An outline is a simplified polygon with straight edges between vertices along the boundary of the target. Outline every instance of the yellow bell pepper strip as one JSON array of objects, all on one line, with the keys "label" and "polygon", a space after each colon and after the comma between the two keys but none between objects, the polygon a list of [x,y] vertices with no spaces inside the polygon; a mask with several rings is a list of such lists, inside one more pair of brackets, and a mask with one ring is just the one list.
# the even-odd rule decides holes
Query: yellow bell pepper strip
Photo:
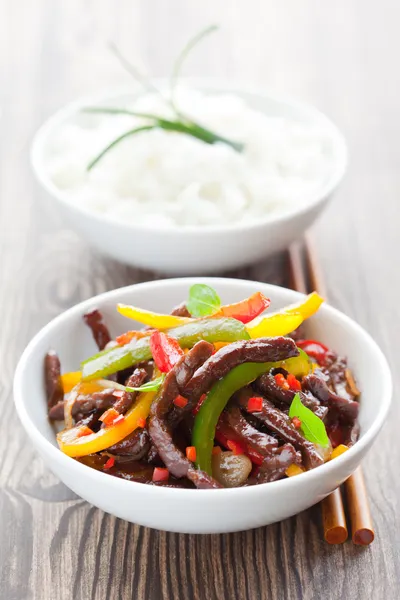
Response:
[{"label": "yellow bell pepper strip", "polygon": [[277,313],[273,314],[260,317],[255,319],[246,325],[246,328],[249,334],[252,339],[263,337],[274,337],[287,335],[299,327],[303,321],[303,317],[299,314],[284,314]]},{"label": "yellow bell pepper strip", "polygon": [[[152,356],[149,336],[141,339],[135,339],[125,345],[105,350],[82,362],[82,379],[86,381],[94,379],[104,378],[120,370],[128,368],[142,361],[150,360]],[[176,339],[182,348],[192,348],[199,340],[205,340],[211,343],[218,342],[231,342],[250,338],[243,324],[235,319],[223,318],[217,319],[211,318],[209,319],[194,320],[190,323],[168,330],[168,335]]]},{"label": "yellow bell pepper strip", "polygon": [[286,335],[297,329],[304,320],[316,313],[324,299],[315,292],[307,296],[305,300],[282,309],[278,312],[268,314],[264,316],[260,316],[247,323],[246,328],[251,338],[266,337],[272,337],[282,335]]},{"label": "yellow bell pepper strip", "polygon": [[80,382],[82,378],[82,375],[81,371],[77,371],[73,372],[69,372],[62,375],[61,376],[61,381],[64,393],[64,394],[68,393]]},{"label": "yellow bell pepper strip", "polygon": [[119,303],[117,309],[119,313],[128,318],[132,319],[149,327],[161,330],[167,329],[189,323],[193,321],[193,319],[188,317],[182,317],[171,315],[160,314],[132,306]]},{"label": "yellow bell pepper strip", "polygon": [[139,395],[137,400],[134,404],[127,412],[122,420],[116,424],[100,429],[97,433],[93,432],[83,436],[80,425],[64,430],[57,434],[57,441],[61,451],[71,457],[77,457],[84,456],[102,451],[122,440],[139,426],[139,423],[143,423],[142,419],[146,419],[149,413],[151,404],[157,392],[146,392]]},{"label": "yellow bell pepper strip", "polygon": [[331,456],[330,458],[333,459],[339,456],[348,450],[349,450],[349,447],[347,445],[341,444],[340,444],[332,451]]},{"label": "yellow bell pepper strip", "polygon": [[317,292],[311,292],[306,298],[306,299],[282,309],[283,310],[279,312],[283,312],[287,314],[295,314],[300,313],[303,317],[304,320],[310,317],[317,312],[324,300]]},{"label": "yellow bell pepper strip", "polygon": [[301,474],[305,471],[305,469],[296,464],[292,464],[286,469],[285,474],[289,477],[295,476]]}]

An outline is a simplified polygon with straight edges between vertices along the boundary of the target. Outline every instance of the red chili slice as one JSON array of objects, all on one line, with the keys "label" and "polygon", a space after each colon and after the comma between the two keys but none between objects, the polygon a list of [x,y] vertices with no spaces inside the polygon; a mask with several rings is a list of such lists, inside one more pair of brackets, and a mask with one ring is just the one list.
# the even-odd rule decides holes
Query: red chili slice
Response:
[{"label": "red chili slice", "polygon": [[182,395],[178,395],[174,400],[173,402],[177,407],[182,408],[183,408],[188,404],[188,400],[184,397]]},{"label": "red chili slice", "polygon": [[106,470],[107,470],[113,467],[115,463],[115,458],[111,457],[105,463],[103,468]]},{"label": "red chili slice", "polygon": [[94,433],[93,430],[88,427],[84,425],[80,426],[78,431],[76,435],[78,438],[93,434]]},{"label": "red chili slice", "polygon": [[168,469],[164,468],[160,468],[156,467],[153,472],[152,481],[155,482],[167,481],[169,478],[169,473]]},{"label": "red chili slice", "polygon": [[141,417],[137,419],[137,424],[139,428],[145,428],[146,426],[146,419],[142,417]]},{"label": "red chili slice", "polygon": [[250,412],[258,412],[262,410],[263,404],[263,398],[259,397],[252,397],[248,399],[247,410]]},{"label": "red chili slice", "polygon": [[296,391],[301,391],[302,387],[300,381],[291,373],[290,372],[287,376],[287,382],[291,390]]},{"label": "red chili slice", "polygon": [[194,446],[190,446],[186,448],[186,457],[192,462],[194,462],[196,459],[196,449]]},{"label": "red chili slice", "polygon": [[289,390],[290,388],[289,384],[282,373],[279,373],[273,376],[278,386],[286,390]]},{"label": "red chili slice", "polygon": [[124,415],[120,415],[113,420],[113,425],[117,425],[121,423],[125,420],[125,416]]},{"label": "red chili slice", "polygon": [[292,422],[295,428],[298,429],[301,427],[301,420],[297,417],[296,416],[292,418]]},{"label": "red chili slice", "polygon": [[307,340],[300,340],[296,342],[296,345],[303,350],[311,357],[313,358],[320,364],[322,363],[326,354],[329,350],[325,345],[318,341],[309,339]]},{"label": "red chili slice", "polygon": [[101,421],[104,423],[105,427],[108,427],[114,424],[115,420],[120,416],[119,412],[114,409],[115,408],[110,408],[103,413],[99,419]]},{"label": "red chili slice", "polygon": [[196,415],[200,409],[200,408],[202,404],[205,400],[207,396],[208,395],[204,393],[200,398],[196,406],[192,411],[193,415]]}]

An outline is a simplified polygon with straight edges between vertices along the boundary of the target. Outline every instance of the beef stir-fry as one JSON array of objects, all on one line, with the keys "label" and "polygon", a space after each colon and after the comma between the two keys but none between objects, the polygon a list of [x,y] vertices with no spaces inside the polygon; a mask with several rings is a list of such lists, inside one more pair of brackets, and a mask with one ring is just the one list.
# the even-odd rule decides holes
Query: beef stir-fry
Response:
[{"label": "beef stir-fry", "polygon": [[90,467],[127,480],[162,486],[205,489],[257,485],[296,475],[319,466],[340,454],[358,440],[359,391],[346,360],[320,342],[305,338],[303,322],[317,311],[323,300],[314,292],[301,302],[274,313],[268,312],[269,301],[260,292],[237,304],[222,305],[214,289],[198,283],[190,288],[188,300],[166,316],[130,306],[118,305],[118,312],[146,327],[130,330],[113,339],[98,309],[82,315],[100,351],[82,363],[80,371],[61,373],[60,359],[52,349],[44,358],[45,380],[49,418],[53,421],[64,421],[64,429],[56,435],[61,451]]}]

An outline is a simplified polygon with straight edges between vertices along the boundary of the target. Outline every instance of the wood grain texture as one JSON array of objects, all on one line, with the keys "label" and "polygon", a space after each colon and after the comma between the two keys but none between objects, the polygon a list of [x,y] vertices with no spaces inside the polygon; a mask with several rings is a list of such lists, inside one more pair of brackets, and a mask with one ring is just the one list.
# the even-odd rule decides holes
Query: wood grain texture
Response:
[{"label": "wood grain texture", "polygon": [[[398,430],[399,408],[397,404],[364,467],[377,539],[370,548],[330,547],[323,540],[318,507],[276,525],[232,535],[196,536],[169,534],[134,526],[104,513],[76,497],[45,468],[21,429],[12,404],[12,377],[19,355],[30,338],[48,321],[69,306],[104,290],[157,277],[155,273],[139,272],[98,256],[70,231],[44,199],[29,170],[29,146],[34,131],[51,112],[78,95],[128,81],[105,48],[109,38],[156,75],[164,75],[188,35],[209,22],[223,22],[223,31],[195,54],[185,70],[187,74],[220,76],[262,84],[277,92],[297,95],[326,111],[346,133],[351,156],[350,170],[342,189],[314,229],[331,302],[369,329],[390,359],[397,389],[399,385],[400,359],[398,349],[400,277],[397,262],[400,217],[399,122],[400,74],[398,67],[400,5],[390,0],[292,1],[228,0],[218,3],[211,0],[67,0],[0,0],[0,304],[2,316],[0,332],[0,429],[0,598],[6,600],[201,599],[356,599],[366,597],[391,600],[399,597],[399,501],[400,495]],[[284,283],[285,259],[278,255],[269,261],[233,275]]]}]

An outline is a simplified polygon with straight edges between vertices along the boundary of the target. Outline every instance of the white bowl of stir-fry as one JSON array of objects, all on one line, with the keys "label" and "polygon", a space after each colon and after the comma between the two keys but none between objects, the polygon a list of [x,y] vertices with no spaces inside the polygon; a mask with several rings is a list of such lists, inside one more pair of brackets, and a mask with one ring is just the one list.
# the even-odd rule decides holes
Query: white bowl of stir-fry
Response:
[{"label": "white bowl of stir-fry", "polygon": [[31,341],[20,360],[15,377],[15,404],[22,423],[44,462],[71,489],[92,504],[116,516],[143,525],[176,532],[211,533],[244,530],[282,520],[313,505],[336,488],[355,470],[375,439],[387,415],[391,398],[391,377],[387,362],[377,345],[361,327],[340,312],[324,304],[316,292],[307,296],[282,288],[256,282],[211,278],[156,281],[114,290],[78,304],[49,323]]},{"label": "white bowl of stir-fry", "polygon": [[[170,274],[184,275],[215,272],[250,264],[284,248],[303,235],[323,209],[342,179],[347,165],[347,150],[343,135],[327,117],[314,108],[291,99],[279,98],[259,90],[242,88],[215,81],[198,80],[182,92],[182,104],[186,112],[204,125],[224,135],[211,144],[177,131],[154,129],[134,115],[138,112],[160,111],[167,118],[171,113],[149,96],[138,97],[129,89],[112,90],[101,96],[81,99],[60,110],[47,121],[36,135],[32,149],[32,162],[35,175],[65,219],[88,243],[102,253],[127,264]],[[113,140],[131,128],[138,132],[113,145]],[[240,141],[240,151],[227,139],[228,135]],[[158,83],[164,90],[165,80]]]}]

